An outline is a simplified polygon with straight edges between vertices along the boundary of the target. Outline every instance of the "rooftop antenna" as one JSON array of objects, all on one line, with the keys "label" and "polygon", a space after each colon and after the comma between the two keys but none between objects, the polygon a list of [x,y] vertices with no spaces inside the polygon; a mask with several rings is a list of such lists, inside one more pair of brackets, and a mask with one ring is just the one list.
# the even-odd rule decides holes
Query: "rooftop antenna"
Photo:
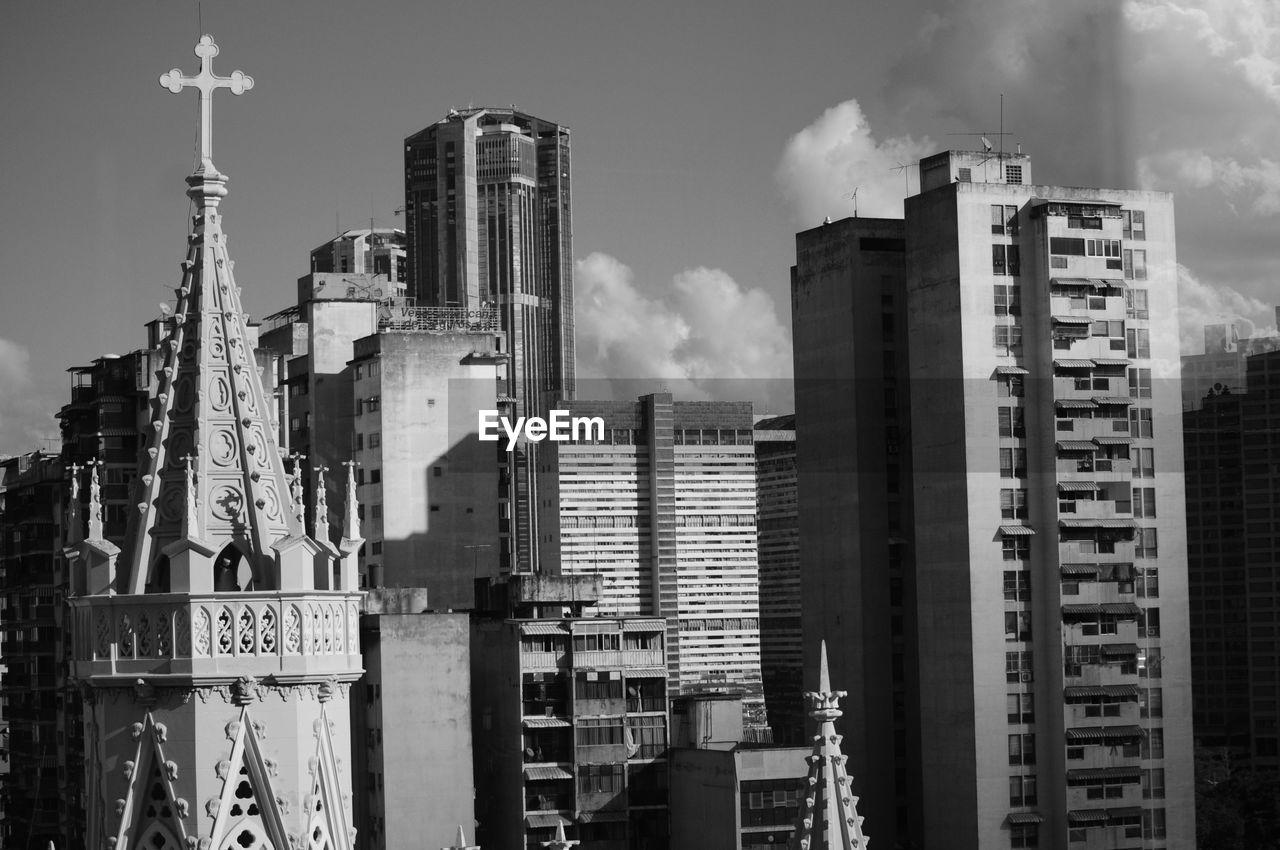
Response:
[{"label": "rooftop antenna", "polygon": [[852,193],[843,196],[846,198],[852,198],[854,209],[853,217],[858,218],[857,195],[860,187],[855,186]]},{"label": "rooftop antenna", "polygon": [[904,197],[909,195],[909,174],[907,170],[912,167],[910,164],[904,164],[899,162],[896,167],[892,167],[888,170],[898,172],[902,174],[904,178]]}]

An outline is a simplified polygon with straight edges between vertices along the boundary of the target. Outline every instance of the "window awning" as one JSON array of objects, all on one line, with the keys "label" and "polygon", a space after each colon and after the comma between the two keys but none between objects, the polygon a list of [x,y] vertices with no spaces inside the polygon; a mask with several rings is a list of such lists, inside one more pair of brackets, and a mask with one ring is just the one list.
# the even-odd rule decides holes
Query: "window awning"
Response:
[{"label": "window awning", "polygon": [[1109,366],[1111,367],[1126,366],[1130,365],[1130,360],[1126,358],[1100,358],[1094,358],[1094,362],[1099,366]]},{"label": "window awning", "polygon": [[1063,615],[1094,615],[1102,613],[1102,606],[1098,603],[1082,603],[1080,604],[1067,604],[1062,606]]},{"label": "window awning", "polygon": [[1116,518],[1075,518],[1071,519],[1060,519],[1059,523],[1061,528],[1088,528],[1092,527],[1099,528],[1134,529],[1138,528],[1137,523],[1132,520]]},{"label": "window awning", "polygon": [[1123,279],[1099,278],[1089,278],[1089,284],[1095,288],[1123,288],[1124,284]]},{"label": "window awning", "polygon": [[1105,824],[1107,820],[1107,813],[1105,809],[1089,809],[1087,810],[1075,810],[1067,812],[1070,825]]},{"label": "window awning", "polygon": [[1135,781],[1139,780],[1141,776],[1141,767],[1104,767],[1102,768],[1087,768],[1068,770],[1067,775],[1069,781],[1073,779],[1119,779],[1123,780],[1127,779]]},{"label": "window awning", "polygon": [[1037,824],[1044,821],[1044,817],[1037,812],[1012,812],[1007,815],[1007,822],[1010,824]]},{"label": "window awning", "polygon": [[577,815],[578,823],[609,822],[624,821],[628,819],[628,814],[625,809],[617,810],[579,811]]},{"label": "window awning", "polygon": [[626,678],[630,679],[637,678],[665,678],[667,675],[667,669],[659,667],[636,667],[632,668],[624,668],[623,672]]},{"label": "window awning", "polygon": [[530,828],[554,828],[560,825],[571,826],[573,822],[563,816],[553,813],[537,813],[535,814],[527,814],[525,817],[526,826]]},{"label": "window awning", "polygon": [[1073,278],[1062,277],[1058,278],[1051,278],[1051,285],[1060,286],[1090,286],[1090,280],[1086,278]]},{"label": "window awning", "polygon": [[1071,686],[1063,689],[1064,698],[1083,697],[1138,697],[1138,689],[1136,685],[1100,685],[1096,686]]},{"label": "window awning", "polygon": [[522,635],[567,635],[568,633],[561,623],[557,622],[532,622],[521,624],[520,629]]},{"label": "window awning", "polygon": [[653,633],[665,631],[666,625],[664,620],[628,620],[623,622],[622,628],[623,632],[642,632]]},{"label": "window awning", "polygon": [[1126,820],[1130,820],[1142,817],[1143,811],[1143,807],[1119,807],[1107,809],[1107,813],[1109,818],[1112,822]]},{"label": "window awning", "polygon": [[1092,438],[1092,442],[1099,446],[1112,445],[1123,445],[1127,446],[1132,444],[1132,438],[1125,437],[1101,436]]},{"label": "window awning", "polygon": [[546,780],[573,779],[572,773],[559,766],[525,766],[524,771],[526,780]]},{"label": "window awning", "polygon": [[1092,324],[1094,320],[1090,317],[1084,316],[1055,315],[1051,317],[1053,322],[1064,325],[1083,326],[1088,326]]},{"label": "window awning", "polygon": [[1096,444],[1089,440],[1066,440],[1057,442],[1056,446],[1059,451],[1089,451],[1091,452],[1097,448]]},{"label": "window awning", "polygon": [[1103,656],[1121,657],[1136,656],[1139,649],[1138,645],[1134,643],[1118,643],[1114,644],[1105,644],[1101,646],[1101,652]]},{"label": "window awning", "polygon": [[999,533],[1008,536],[1032,536],[1036,534],[1035,530],[1027,526],[1015,525],[1003,525],[999,527]]},{"label": "window awning", "polygon": [[1110,602],[1101,604],[1103,613],[1118,615],[1125,615],[1136,616],[1140,614],[1141,610],[1135,603],[1129,602]]},{"label": "window awning", "polygon": [[553,728],[568,727],[571,725],[569,721],[558,717],[544,716],[532,716],[523,718],[522,723],[527,728]]},{"label": "window awning", "polygon": [[1093,401],[1100,406],[1131,406],[1134,402],[1132,398],[1125,396],[1098,396],[1093,398]]},{"label": "window awning", "polygon": [[1088,359],[1078,359],[1064,358],[1054,360],[1054,365],[1056,368],[1071,369],[1091,369],[1096,365],[1094,360]]},{"label": "window awning", "polygon": [[1069,742],[1088,742],[1121,741],[1141,738],[1141,727],[1129,725],[1131,726],[1110,726],[1082,727],[1070,728],[1066,730],[1066,737]]},{"label": "window awning", "polygon": [[1096,409],[1099,405],[1091,399],[1055,399],[1055,405],[1060,409]]},{"label": "window awning", "polygon": [[1100,572],[1100,567],[1096,564],[1061,564],[1061,572],[1063,576],[1097,576]]},{"label": "window awning", "polygon": [[1088,481],[1062,481],[1057,484],[1059,492],[1096,492],[1100,490],[1099,486],[1096,482]]},{"label": "window awning", "polygon": [[1024,368],[1016,366],[996,366],[995,373],[999,375],[1025,375],[1029,374],[1028,370]]}]

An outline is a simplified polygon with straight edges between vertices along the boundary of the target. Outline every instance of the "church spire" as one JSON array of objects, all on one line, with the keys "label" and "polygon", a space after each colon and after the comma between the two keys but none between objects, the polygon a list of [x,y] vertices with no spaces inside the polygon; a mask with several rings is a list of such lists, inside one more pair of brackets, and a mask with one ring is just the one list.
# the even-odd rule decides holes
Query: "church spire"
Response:
[{"label": "church spire", "polygon": [[[219,51],[211,36],[203,36],[194,51],[201,61],[200,73],[187,77],[175,69],[161,76],[161,84],[173,92],[196,87],[200,100],[200,146],[197,169],[187,180],[187,193],[197,206],[173,322],[161,346],[163,355],[142,480],[143,495],[128,534],[128,560],[118,592],[142,593],[154,577],[166,575],[172,591],[212,592],[215,561],[231,573],[243,561],[250,583],[240,589],[283,589],[278,544],[285,539],[301,541],[306,533],[291,503],[291,489],[269,419],[270,399],[263,388],[217,207],[227,194],[227,178],[211,163],[212,94],[222,87],[237,95],[253,88],[253,79],[238,71],[226,78],[214,75],[210,64]],[[298,563],[290,575],[305,576],[313,571]]]},{"label": "church spire", "polygon": [[865,850],[871,841],[862,832],[862,820],[855,809],[859,799],[851,794],[850,777],[845,770],[846,758],[839,747],[843,737],[835,732],[834,721],[844,713],[839,708],[839,700],[847,695],[846,691],[831,690],[825,639],[821,644],[818,691],[805,694],[811,706],[809,714],[818,724],[818,731],[814,738],[813,754],[806,758],[810,765],[807,780],[808,787],[802,805],[799,825],[794,835],[792,845],[793,850]]}]

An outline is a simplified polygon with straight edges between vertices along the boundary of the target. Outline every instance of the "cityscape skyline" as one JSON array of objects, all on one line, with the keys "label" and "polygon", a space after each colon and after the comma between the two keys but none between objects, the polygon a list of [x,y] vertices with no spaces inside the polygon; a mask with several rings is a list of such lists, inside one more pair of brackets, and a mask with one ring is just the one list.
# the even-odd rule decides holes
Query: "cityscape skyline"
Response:
[{"label": "cityscape skyline", "polygon": [[[233,176],[231,205],[239,212],[230,236],[257,318],[285,305],[310,250],[337,227],[402,226],[401,140],[452,107],[517,104],[574,129],[579,373],[582,378],[784,378],[791,371],[787,272],[793,232],[853,213],[853,186],[860,216],[898,214],[904,187],[917,191],[917,175],[897,168],[936,150],[980,146],[980,140],[948,133],[999,131],[1001,92],[1007,143],[1047,162],[1072,185],[1141,185],[1173,191],[1178,202],[1184,346],[1197,346],[1201,323],[1229,320],[1268,325],[1266,250],[1280,179],[1261,147],[1277,125],[1276,62],[1265,46],[1280,17],[1255,2],[1218,2],[1192,15],[1171,4],[1136,0],[1109,11],[1093,4],[1012,17],[1003,1],[957,8],[919,1],[866,16],[819,6],[728,15],[712,3],[681,15],[682,28],[665,27],[663,14],[550,8],[533,25],[549,44],[517,79],[507,58],[434,84],[472,46],[469,38],[431,38],[430,32],[483,32],[495,56],[518,56],[517,38],[478,28],[490,10],[450,7],[421,27],[384,25],[423,14],[412,6],[386,2],[358,20],[331,7],[221,5],[168,8],[139,3],[67,14],[32,3],[4,35],[3,65],[11,80],[0,106],[25,120],[6,140],[14,170],[0,208],[0,250],[9,261],[0,337],[0,455],[28,450],[56,430],[48,414],[65,390],[63,369],[139,345],[138,320],[157,316],[178,259],[155,234],[157,221],[171,216],[174,235],[186,231],[186,213],[166,190],[189,165],[173,153],[192,130],[145,97],[121,117],[113,86],[149,82],[168,45],[209,30],[226,46],[225,62],[256,66],[259,85],[234,122],[258,127],[256,135],[220,131],[218,160]],[[1081,73],[1066,81],[1056,61],[1066,50]],[[780,414],[790,407],[785,391],[762,406]],[[78,121],[95,128],[93,146],[71,130]]]}]

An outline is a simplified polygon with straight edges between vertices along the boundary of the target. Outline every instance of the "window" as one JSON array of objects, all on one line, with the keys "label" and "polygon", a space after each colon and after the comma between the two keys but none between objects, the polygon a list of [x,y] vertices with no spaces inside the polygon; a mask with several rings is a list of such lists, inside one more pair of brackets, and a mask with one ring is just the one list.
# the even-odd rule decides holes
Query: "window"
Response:
[{"label": "window", "polygon": [[623,778],[624,764],[580,764],[577,769],[578,791],[581,794],[610,793],[621,792],[623,788]]},{"label": "window", "polygon": [[1035,765],[1035,734],[1026,733],[1024,734],[1012,734],[1008,736],[1009,765]]},{"label": "window", "polygon": [[1009,205],[991,205],[991,229],[993,234],[1000,235],[1018,235],[1017,207]]},{"label": "window", "polygon": [[1146,329],[1129,329],[1126,334],[1127,344],[1127,353],[1130,358],[1150,358],[1150,350],[1149,331]]},{"label": "window", "polygon": [[365,412],[376,412],[380,406],[380,396],[372,396],[364,400],[364,406]]},{"label": "window", "polygon": [[1012,724],[1031,723],[1035,722],[1034,709],[1034,695],[1030,693],[1015,693],[1007,695],[1007,706],[1008,722]]},{"label": "window", "polygon": [[1026,519],[1028,515],[1027,505],[1028,495],[1028,489],[1017,489],[1007,488],[1001,490],[1001,497],[1002,519]]},{"label": "window", "polygon": [[370,469],[370,475],[369,482],[372,484],[379,484],[381,481],[381,473],[380,469]]},{"label": "window", "polygon": [[1004,598],[1008,601],[1031,601],[1031,585],[1030,570],[1008,570],[1003,572],[1004,592]]},{"label": "window", "polygon": [[1134,437],[1149,438],[1153,437],[1153,416],[1151,408],[1131,408],[1129,412],[1130,426],[1130,434]]},{"label": "window", "polygon": [[1031,614],[1028,610],[1020,612],[1005,612],[1005,637],[1007,642],[1031,641]]},{"label": "window", "polygon": [[1159,584],[1157,569],[1140,567],[1135,569],[1135,587],[1137,598],[1143,598],[1154,599],[1159,597]]},{"label": "window", "polygon": [[356,433],[354,436],[354,450],[359,451],[364,449],[364,435],[360,433]]},{"label": "window", "polygon": [[1025,437],[1025,424],[1024,409],[1020,407],[1002,407],[998,408],[999,436],[1006,437]]},{"label": "window", "polygon": [[1092,257],[1121,258],[1120,240],[1108,239],[1086,239],[1086,255]]},{"label": "window", "polygon": [[[1020,652],[1006,652],[1006,677],[1007,683],[1015,684],[1032,681],[1032,653],[1027,651]],[[1006,573],[1006,577],[1011,574]]]},{"label": "window", "polygon": [[1024,397],[1024,380],[1022,375],[1000,375],[997,381],[997,395],[1001,398],[1020,398]]},{"label": "window", "polygon": [[1160,727],[1147,730],[1143,730],[1141,741],[1141,758],[1145,760],[1156,760],[1164,758],[1163,737],[1163,731]]},{"label": "window", "polygon": [[1162,688],[1150,688],[1139,691],[1139,713],[1141,718],[1158,718],[1163,716],[1162,701]]},{"label": "window", "polygon": [[1015,276],[1020,274],[1020,256],[1019,247],[1015,245],[994,244],[992,248],[992,264],[993,274]]},{"label": "window", "polygon": [[1010,847],[1014,850],[1032,850],[1039,847],[1038,837],[1039,833],[1039,824],[1033,823],[1029,824],[1010,824]]},{"label": "window", "polygon": [[441,477],[443,473],[442,467],[438,466],[433,466],[432,471],[433,477]]},{"label": "window", "polygon": [[367,445],[371,449],[380,447],[380,432],[373,432],[368,434]]},{"label": "window", "polygon": [[1158,558],[1158,531],[1154,528],[1140,528],[1135,535],[1135,558]]},{"label": "window", "polygon": [[1129,368],[1128,375],[1129,395],[1134,398],[1152,398],[1152,370],[1148,368]]},{"label": "window", "polygon": [[[597,678],[593,679],[586,678],[589,674],[579,674],[575,679],[575,700],[621,700],[623,696],[622,682],[620,678],[608,679]],[[612,739],[596,741],[595,743],[622,743],[621,718],[615,718],[611,721],[618,724],[617,736],[616,740]],[[578,744],[592,743],[588,741],[579,740]]]},{"label": "window", "polygon": [[992,246],[992,266],[993,274],[1000,275],[1007,275],[1006,258],[1006,246],[1001,244],[996,244]]},{"label": "window", "polygon": [[574,650],[579,652],[588,651],[619,651],[621,644],[620,633],[597,633],[578,634],[574,636],[573,646]]},{"label": "window", "polygon": [[382,504],[374,504],[371,508],[371,515],[373,519],[380,519],[383,515],[383,508]]},{"label": "window", "polygon": [[1010,781],[1010,806],[1031,806],[1037,804],[1036,787],[1036,780],[1034,776],[1011,776]]},{"label": "window", "polygon": [[1138,478],[1153,478],[1155,474],[1154,461],[1154,448],[1137,448],[1133,450],[1133,458],[1134,462],[1133,471],[1133,477]]},{"label": "window", "polygon": [[1004,169],[1006,182],[1010,184],[1022,184],[1022,165],[1016,165],[1006,164]]},{"label": "window", "polygon": [[1085,256],[1085,240],[1082,238],[1064,237],[1050,237],[1050,253],[1053,254],[1073,256]]},{"label": "window", "polygon": [[1128,318],[1139,319],[1149,319],[1148,296],[1148,289],[1126,289],[1126,313]]},{"label": "window", "polygon": [[1122,236],[1126,239],[1145,240],[1145,212],[1138,210],[1121,210],[1122,222]]},{"label": "window", "polygon": [[961,167],[958,170],[957,182],[971,182],[971,168]]},{"label": "window", "polygon": [[1137,518],[1156,518],[1155,488],[1134,487],[1132,493],[1133,515]]},{"label": "window", "polygon": [[1003,448],[999,450],[1000,474],[1002,478],[1027,477],[1027,450],[1023,448]]},{"label": "window", "polygon": [[1016,316],[1021,314],[1021,308],[1020,287],[1016,285],[996,284],[994,288],[994,298],[995,316]]},{"label": "window", "polygon": [[1157,839],[1166,837],[1166,810],[1161,808],[1143,810],[1143,839]]},{"label": "window", "polygon": [[1141,638],[1155,638],[1160,636],[1160,609],[1154,608],[1141,608],[1138,619],[1138,636]]},{"label": "window", "polygon": [[1030,537],[1026,535],[1018,535],[1016,536],[1006,536],[1002,538],[1002,548],[1003,560],[1030,560]]},{"label": "window", "polygon": [[1147,280],[1146,250],[1126,249],[1123,252],[1123,268],[1125,280]]},{"label": "window", "polygon": [[1021,346],[1022,342],[1022,328],[1018,325],[997,325],[994,330],[995,332],[995,346],[999,348],[1015,348]]}]

